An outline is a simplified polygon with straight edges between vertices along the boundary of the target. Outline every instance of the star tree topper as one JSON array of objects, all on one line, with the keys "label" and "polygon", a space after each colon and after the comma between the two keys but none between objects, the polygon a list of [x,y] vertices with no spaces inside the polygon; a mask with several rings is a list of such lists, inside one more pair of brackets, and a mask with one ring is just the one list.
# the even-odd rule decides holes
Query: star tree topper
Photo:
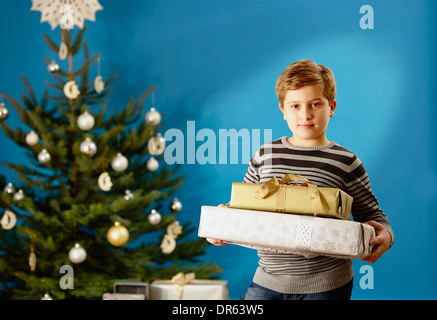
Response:
[{"label": "star tree topper", "polygon": [[84,20],[87,19],[91,21],[95,21],[95,12],[104,9],[98,2],[98,0],[32,0],[32,6],[30,10],[35,11],[41,11],[41,22],[48,22],[51,26],[53,31],[59,24],[67,25],[71,29],[75,25],[81,29],[84,27]]}]

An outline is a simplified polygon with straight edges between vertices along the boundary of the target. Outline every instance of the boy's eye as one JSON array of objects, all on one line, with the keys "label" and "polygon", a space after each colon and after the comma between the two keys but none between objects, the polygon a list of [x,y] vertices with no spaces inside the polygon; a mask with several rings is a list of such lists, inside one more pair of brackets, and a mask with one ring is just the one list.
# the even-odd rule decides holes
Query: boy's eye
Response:
[{"label": "boy's eye", "polygon": [[318,103],[312,103],[311,105],[312,107],[316,107],[320,104]]},{"label": "boy's eye", "polygon": [[291,108],[294,109],[299,107],[299,105],[290,105]]}]

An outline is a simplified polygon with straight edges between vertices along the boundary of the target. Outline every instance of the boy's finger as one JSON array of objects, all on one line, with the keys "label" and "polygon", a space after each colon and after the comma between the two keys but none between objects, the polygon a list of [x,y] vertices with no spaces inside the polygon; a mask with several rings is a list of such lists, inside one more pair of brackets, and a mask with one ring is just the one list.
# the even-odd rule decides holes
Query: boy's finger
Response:
[{"label": "boy's finger", "polygon": [[381,236],[377,236],[373,238],[372,238],[369,243],[370,247],[371,246],[377,245],[383,243],[383,237]]}]

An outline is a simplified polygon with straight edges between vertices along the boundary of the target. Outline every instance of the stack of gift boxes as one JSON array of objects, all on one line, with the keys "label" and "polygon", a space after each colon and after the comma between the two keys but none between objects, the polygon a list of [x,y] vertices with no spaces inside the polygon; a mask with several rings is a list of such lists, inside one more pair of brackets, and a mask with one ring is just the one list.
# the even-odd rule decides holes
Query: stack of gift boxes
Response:
[{"label": "stack of gift boxes", "polygon": [[171,280],[155,280],[150,283],[134,281],[120,282],[114,283],[114,293],[104,293],[102,297],[103,300],[229,300],[227,281],[221,280],[209,280],[195,279],[195,273],[186,273],[180,272],[173,276]]},{"label": "stack of gift boxes", "polygon": [[275,177],[263,184],[239,183],[233,183],[231,196],[230,207],[222,207],[202,206],[198,236],[202,237],[219,239],[231,243],[255,249],[298,254],[310,257],[321,255],[350,259],[361,259],[366,257],[371,253],[372,247],[368,244],[375,234],[374,228],[366,224],[351,221],[351,211],[353,198],[340,189],[318,187],[300,175],[283,175],[280,180]]}]

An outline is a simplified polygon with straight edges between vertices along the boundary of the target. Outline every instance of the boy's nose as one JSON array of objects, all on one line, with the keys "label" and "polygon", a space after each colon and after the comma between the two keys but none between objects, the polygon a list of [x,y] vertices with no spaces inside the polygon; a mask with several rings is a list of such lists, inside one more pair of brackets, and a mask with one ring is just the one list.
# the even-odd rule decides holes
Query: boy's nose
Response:
[{"label": "boy's nose", "polygon": [[301,119],[311,119],[312,115],[310,110],[307,108],[302,108],[300,114]]}]

